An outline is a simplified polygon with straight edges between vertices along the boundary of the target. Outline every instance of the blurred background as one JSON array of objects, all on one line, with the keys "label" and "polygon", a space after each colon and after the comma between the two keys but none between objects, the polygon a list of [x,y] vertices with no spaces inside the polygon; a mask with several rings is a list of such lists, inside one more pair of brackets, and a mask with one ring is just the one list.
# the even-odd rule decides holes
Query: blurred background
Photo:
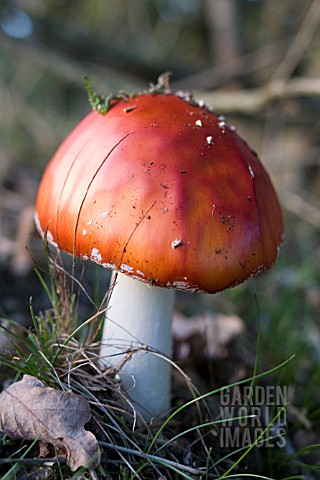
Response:
[{"label": "blurred background", "polygon": [[[256,354],[257,334],[261,333],[259,360],[260,369],[276,365],[294,354],[295,358],[280,380],[291,386],[292,418],[293,432],[291,438],[297,450],[307,442],[319,442],[320,406],[319,388],[320,384],[320,231],[320,0],[168,0],[0,0],[0,300],[1,316],[29,323],[29,297],[33,298],[35,310],[46,304],[45,295],[34,273],[34,263],[43,261],[43,244],[34,228],[33,215],[36,192],[44,168],[62,140],[90,109],[84,87],[84,77],[88,75],[95,90],[101,94],[123,89],[129,92],[143,89],[165,71],[172,71],[171,88],[189,90],[226,118],[258,153],[270,174],[281,201],[285,220],[286,237],[278,263],[270,272],[229,291],[214,296],[179,294],[177,308],[185,317],[223,312],[226,316],[237,315],[241,320],[241,336],[231,335],[219,351],[208,353],[214,369],[207,373],[211,383],[223,383],[250,373]],[[204,363],[208,364],[208,358],[196,358],[193,365]],[[191,364],[190,346],[185,360],[187,366]]]}]

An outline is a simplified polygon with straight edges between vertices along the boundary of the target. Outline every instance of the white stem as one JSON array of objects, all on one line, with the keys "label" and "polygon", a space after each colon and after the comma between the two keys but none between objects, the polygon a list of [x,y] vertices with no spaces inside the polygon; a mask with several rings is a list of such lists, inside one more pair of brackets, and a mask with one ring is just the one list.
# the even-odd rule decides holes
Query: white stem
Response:
[{"label": "white stem", "polygon": [[[172,317],[174,298],[174,290],[152,286],[118,272],[116,281],[110,300],[110,307],[107,312],[103,331],[102,344],[100,355],[105,364],[116,365],[123,359],[123,353],[129,349],[146,345],[157,351],[171,358],[172,346]],[[142,351],[134,354],[120,371],[121,380],[136,408],[148,422],[152,418],[164,414],[170,407],[171,385],[171,365],[167,360],[148,352]]]}]

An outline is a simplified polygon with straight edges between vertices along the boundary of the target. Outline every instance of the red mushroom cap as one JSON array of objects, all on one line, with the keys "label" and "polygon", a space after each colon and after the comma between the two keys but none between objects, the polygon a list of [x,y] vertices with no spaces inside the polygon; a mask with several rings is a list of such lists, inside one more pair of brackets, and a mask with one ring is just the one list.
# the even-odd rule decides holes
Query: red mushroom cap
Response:
[{"label": "red mushroom cap", "polygon": [[158,286],[190,290],[199,290],[212,293],[237,284],[270,267],[277,257],[283,230],[281,210],[275,192],[268,175],[256,155],[229,126],[206,107],[172,94],[143,94],[115,103],[105,116],[91,111],[62,144],[47,167],[41,182],[36,203],[38,229],[62,250]]}]

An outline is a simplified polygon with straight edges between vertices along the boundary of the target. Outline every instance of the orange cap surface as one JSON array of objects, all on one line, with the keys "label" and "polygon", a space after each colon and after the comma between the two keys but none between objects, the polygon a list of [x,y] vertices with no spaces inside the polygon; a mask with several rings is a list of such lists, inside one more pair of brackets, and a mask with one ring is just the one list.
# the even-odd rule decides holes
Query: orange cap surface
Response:
[{"label": "orange cap surface", "polygon": [[141,94],[114,104],[105,116],[91,111],[62,144],[45,170],[39,189],[36,206],[38,229],[62,250],[108,267],[157,286],[202,291],[212,293],[237,284],[269,267],[276,259],[283,232],[282,216],[278,200],[268,175],[256,155],[238,135],[220,118],[205,107],[171,94]]}]

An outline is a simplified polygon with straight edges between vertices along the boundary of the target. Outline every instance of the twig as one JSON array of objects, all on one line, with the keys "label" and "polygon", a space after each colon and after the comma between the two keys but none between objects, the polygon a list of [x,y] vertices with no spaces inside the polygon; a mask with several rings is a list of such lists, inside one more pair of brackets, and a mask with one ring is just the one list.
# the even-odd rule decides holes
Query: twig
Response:
[{"label": "twig", "polygon": [[272,77],[273,80],[278,80],[280,79],[285,80],[289,78],[310,45],[315,34],[319,26],[320,20],[320,4],[319,0],[314,0],[311,5],[302,23],[298,32],[290,46],[285,56],[274,73]]},{"label": "twig", "polygon": [[[36,67],[41,69],[46,72],[51,74],[56,78],[63,82],[72,84],[83,88],[84,82],[84,78],[87,74],[95,86],[101,90],[106,88],[106,78],[110,84],[124,84],[124,79],[123,72],[115,68],[111,68],[88,61],[78,62],[72,56],[62,52],[58,52],[42,43],[38,44],[34,42],[22,41],[14,40],[0,33],[0,40],[2,48],[8,49],[14,60],[19,62],[26,59]],[[125,78],[126,85],[135,88],[142,87],[138,77],[131,75],[127,72]]]},{"label": "twig", "polygon": [[201,89],[212,88],[233,78],[248,75],[252,75],[252,73],[267,69],[270,71],[280,62],[284,52],[295,38],[294,36],[290,36],[282,40],[275,41],[262,46],[248,53],[243,54],[231,61],[215,64],[214,66],[172,82],[172,87],[179,89],[192,89],[196,86]]},{"label": "twig", "polygon": [[243,113],[248,114],[256,113],[262,110],[269,104],[277,100],[286,100],[301,97],[320,96],[320,80],[317,78],[311,78],[301,77],[287,81],[285,84],[282,80],[274,80],[266,85],[259,88],[247,90],[232,91],[197,92],[197,96],[210,106],[218,113]]},{"label": "twig", "polygon": [[54,463],[58,463],[61,465],[65,465],[66,463],[66,459],[54,457],[55,458],[0,458],[0,465],[3,464],[13,464],[17,463],[24,464],[39,464]]},{"label": "twig", "polygon": [[[190,474],[199,476],[205,473],[203,469],[198,469],[194,468],[160,457],[135,450],[128,448],[115,445],[111,443],[105,442],[98,442],[101,446],[115,450],[121,452],[136,456],[146,459],[146,460],[156,462],[167,466],[176,468],[184,471]],[[210,474],[206,473],[207,476],[211,476]]]}]

